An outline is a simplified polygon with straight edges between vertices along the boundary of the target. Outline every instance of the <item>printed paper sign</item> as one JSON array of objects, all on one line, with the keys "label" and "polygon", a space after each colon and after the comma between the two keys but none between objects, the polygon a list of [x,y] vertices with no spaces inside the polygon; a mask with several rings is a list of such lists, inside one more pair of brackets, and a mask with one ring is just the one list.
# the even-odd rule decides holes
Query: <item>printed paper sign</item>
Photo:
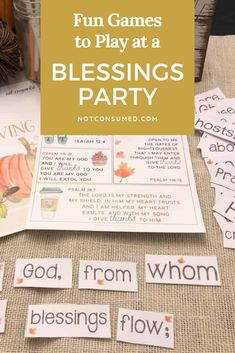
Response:
[{"label": "printed paper sign", "polygon": [[27,228],[33,229],[55,229],[109,231],[147,232],[193,232],[197,233],[205,231],[193,175],[189,151],[186,137],[178,136],[46,136],[41,139],[37,161],[37,168],[38,172],[35,176]]},{"label": "printed paper sign", "polygon": [[59,288],[72,288],[72,259],[64,258],[42,258],[38,259],[17,259],[16,264],[14,282],[14,287],[24,287]]},{"label": "printed paper sign", "polygon": [[45,337],[49,338],[58,337],[78,337],[101,338],[111,338],[110,313],[109,305],[86,305],[64,304],[45,304],[43,305],[30,305],[28,309],[28,313],[25,333],[25,337],[32,338]]},{"label": "printed paper sign", "polygon": [[216,213],[217,212],[224,217],[233,222],[235,222],[235,193],[230,191],[226,191],[228,192],[224,192],[221,197],[215,205],[213,209]]},{"label": "printed paper sign", "polygon": [[5,331],[5,319],[7,304],[7,300],[0,300],[0,333],[4,333]]},{"label": "printed paper sign", "polygon": [[[165,134],[193,134],[193,108],[194,80],[194,1],[179,1],[166,0],[157,2],[152,0],[131,2],[124,0],[98,2],[94,0],[79,1],[67,0],[65,6],[56,6],[56,20],[53,1],[41,2],[41,29],[42,33],[41,50],[42,55],[41,86],[41,96],[42,116],[41,127],[43,135],[80,134],[87,135],[91,134],[122,135],[127,133],[136,135]],[[208,20],[203,17],[202,31],[206,27],[203,22]],[[63,39],[63,44],[54,37]],[[184,98],[183,105],[178,103]],[[207,11],[211,12],[211,5]]]},{"label": "printed paper sign", "polygon": [[200,285],[215,286],[221,286],[220,279],[218,268],[217,259],[216,257],[198,256],[186,256],[146,255],[145,261],[145,265],[146,283],[157,283],[180,284]]},{"label": "printed paper sign", "polygon": [[134,292],[138,291],[137,275],[136,270],[136,263],[126,262],[97,261],[80,260],[79,265],[79,288],[83,288],[103,290],[108,290],[127,291]]},{"label": "printed paper sign", "polygon": [[200,114],[208,111],[209,110],[214,108],[220,101],[221,100],[225,98],[224,94],[223,93],[219,88],[214,88],[216,89],[213,89],[197,95],[195,97],[195,112],[196,114]]},{"label": "printed paper sign", "polygon": [[126,342],[137,344],[148,345],[159,347],[174,348],[174,329],[173,325],[174,317],[172,314],[166,313],[162,313],[147,311],[143,311],[124,309],[119,309],[118,318],[117,337],[117,341],[121,341]]},{"label": "printed paper sign", "polygon": [[235,191],[235,167],[232,166],[227,164],[221,163],[219,163],[213,167],[211,171],[211,180],[212,186],[215,185],[222,186],[227,189],[229,189],[233,191]]},{"label": "printed paper sign", "polygon": [[29,200],[32,184],[34,168],[36,156],[36,148],[38,141],[39,128],[40,102],[38,86],[28,81],[23,83],[8,86],[7,89],[0,90],[0,105],[1,109],[0,130],[0,237],[25,229]]},{"label": "printed paper sign", "polygon": [[4,270],[5,264],[2,262],[0,262],[0,291],[2,291],[3,285]]}]

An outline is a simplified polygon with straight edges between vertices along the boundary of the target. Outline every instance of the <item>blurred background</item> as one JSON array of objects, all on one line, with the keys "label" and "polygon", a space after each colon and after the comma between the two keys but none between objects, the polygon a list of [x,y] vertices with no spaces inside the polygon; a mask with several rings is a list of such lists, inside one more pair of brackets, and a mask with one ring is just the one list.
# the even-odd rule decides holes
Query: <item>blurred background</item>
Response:
[{"label": "blurred background", "polygon": [[231,35],[235,34],[235,0],[217,0],[216,10],[211,33],[213,35]]}]

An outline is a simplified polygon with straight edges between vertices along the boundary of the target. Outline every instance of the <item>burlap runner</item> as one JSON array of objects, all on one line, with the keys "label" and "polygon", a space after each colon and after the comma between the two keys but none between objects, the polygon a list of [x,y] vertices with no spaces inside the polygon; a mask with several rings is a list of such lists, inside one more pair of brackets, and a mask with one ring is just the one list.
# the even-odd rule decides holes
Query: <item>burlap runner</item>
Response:
[{"label": "burlap runner", "polygon": [[[198,192],[207,231],[206,235],[156,234],[131,234],[83,232],[47,231],[27,231],[0,239],[0,259],[6,261],[4,288],[0,295],[0,299],[9,299],[7,314],[6,334],[0,335],[0,353],[53,353],[57,352],[74,353],[101,353],[166,352],[166,349],[120,343],[115,341],[117,313],[119,307],[143,310],[166,311],[175,314],[175,353],[233,353],[235,349],[235,286],[234,281],[235,255],[233,250],[223,248],[223,244],[221,232],[212,215],[213,197],[213,192],[210,186],[208,173],[200,154],[197,150],[198,137],[190,137],[189,142]],[[28,304],[38,304],[41,303],[98,303],[111,305],[112,327],[113,338],[109,340],[85,339],[24,339],[24,329]],[[218,259],[222,283],[222,287],[207,287],[145,284],[144,273],[144,255],[147,253],[153,254],[216,255]],[[116,260],[121,261],[133,261],[138,263],[139,283],[139,293],[106,292],[87,290],[78,290],[78,259]],[[74,268],[74,288],[66,290],[13,288],[13,279],[15,259],[30,257],[72,257]],[[235,37],[211,37],[203,81],[196,85],[196,93],[219,86],[228,97],[235,97]]]}]

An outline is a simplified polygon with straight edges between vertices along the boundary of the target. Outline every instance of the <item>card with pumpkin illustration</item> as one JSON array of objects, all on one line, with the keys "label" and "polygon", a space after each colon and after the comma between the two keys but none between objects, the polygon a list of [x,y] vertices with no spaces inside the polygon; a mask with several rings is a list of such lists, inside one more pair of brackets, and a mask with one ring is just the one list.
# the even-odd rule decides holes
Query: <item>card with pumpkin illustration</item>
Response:
[{"label": "card with pumpkin illustration", "polygon": [[30,209],[28,216],[27,229],[55,229],[78,230],[146,232],[191,232],[199,233],[205,231],[192,170],[191,161],[186,137],[180,136],[67,136],[65,144],[59,144],[57,137],[41,138],[36,161],[37,172],[34,178]]},{"label": "card with pumpkin illustration", "polygon": [[0,236],[4,236],[25,229],[27,212],[32,183],[39,132],[39,91],[36,85],[29,82],[25,82],[16,85],[8,86],[8,90],[0,91],[0,112],[1,116],[0,125]]}]

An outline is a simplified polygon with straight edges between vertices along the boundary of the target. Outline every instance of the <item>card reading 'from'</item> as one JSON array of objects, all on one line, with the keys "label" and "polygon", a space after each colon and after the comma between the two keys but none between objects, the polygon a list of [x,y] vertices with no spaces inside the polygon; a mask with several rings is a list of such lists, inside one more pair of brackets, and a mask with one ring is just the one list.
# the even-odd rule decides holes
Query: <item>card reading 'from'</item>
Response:
[{"label": "card reading 'from'", "polygon": [[79,288],[84,289],[110,290],[121,291],[127,291],[134,292],[138,291],[138,286],[136,268],[136,263],[126,262],[99,261],[81,260],[79,263]]}]

